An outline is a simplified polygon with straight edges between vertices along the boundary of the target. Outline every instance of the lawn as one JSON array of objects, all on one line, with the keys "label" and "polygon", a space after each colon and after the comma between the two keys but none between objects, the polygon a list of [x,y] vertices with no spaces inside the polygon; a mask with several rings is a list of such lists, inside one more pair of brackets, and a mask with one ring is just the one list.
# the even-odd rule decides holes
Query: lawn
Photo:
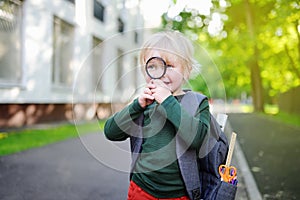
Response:
[{"label": "lawn", "polygon": [[265,114],[272,119],[279,121],[283,123],[295,126],[300,127],[300,116],[295,114],[286,113],[282,111],[280,111],[277,105],[266,105],[265,108]]},{"label": "lawn", "polygon": [[[272,105],[268,104],[264,106],[265,113],[261,114],[271,119],[279,121],[283,123],[295,126],[300,127],[300,117],[299,115],[286,113],[279,110],[278,105]],[[241,108],[243,108],[243,112],[247,113],[252,112],[253,112],[253,106],[251,105],[245,105]]]},{"label": "lawn", "polygon": [[274,119],[282,122],[286,124],[289,124],[295,126],[300,127],[300,116],[298,115],[290,114],[282,112],[279,112],[277,113],[273,115],[272,114],[272,118],[274,118]]},{"label": "lawn", "polygon": [[68,124],[52,125],[47,128],[26,129],[8,132],[0,132],[0,156],[7,155],[15,153],[29,149],[43,146],[68,139],[77,137],[80,135],[103,130],[104,121],[93,121],[95,122],[84,123],[77,125],[72,124]]}]

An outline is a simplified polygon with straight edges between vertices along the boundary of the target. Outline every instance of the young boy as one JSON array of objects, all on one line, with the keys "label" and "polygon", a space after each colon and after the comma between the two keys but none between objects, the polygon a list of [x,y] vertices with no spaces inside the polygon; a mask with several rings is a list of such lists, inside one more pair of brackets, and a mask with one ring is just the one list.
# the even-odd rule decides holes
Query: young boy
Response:
[{"label": "young boy", "polygon": [[[142,137],[140,145],[135,141],[131,141],[134,147],[138,145],[138,151],[134,151],[136,158],[133,162],[131,179],[128,194],[128,200],[165,199],[190,199],[179,167],[178,160],[179,155],[176,152],[176,137],[178,137],[191,149],[199,150],[207,133],[210,122],[209,105],[206,99],[199,106],[195,115],[193,116],[186,111],[180,103],[186,92],[181,88],[189,77],[190,73],[194,66],[193,49],[191,42],[178,32],[167,31],[154,34],[143,46],[140,53],[140,61],[146,85],[141,95],[129,105],[108,119],[105,125],[104,133],[109,140],[118,141],[124,140],[130,137],[131,140],[139,137],[133,131],[132,127],[137,125],[132,122],[138,119],[143,119]],[[139,117],[143,114],[143,118]]]}]

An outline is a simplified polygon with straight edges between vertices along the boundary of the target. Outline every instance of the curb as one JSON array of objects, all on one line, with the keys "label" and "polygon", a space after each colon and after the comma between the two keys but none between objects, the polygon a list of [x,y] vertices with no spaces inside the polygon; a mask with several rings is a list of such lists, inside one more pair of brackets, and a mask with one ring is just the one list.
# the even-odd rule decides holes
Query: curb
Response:
[{"label": "curb", "polygon": [[243,175],[246,188],[248,196],[250,200],[262,200],[262,197],[260,192],[258,189],[257,185],[253,176],[249,168],[248,164],[246,160],[243,152],[237,140],[236,143],[235,147],[236,149],[235,156],[240,169],[240,171]]},{"label": "curb", "polygon": [[[262,200],[262,197],[260,192],[258,188],[255,180],[252,174],[244,154],[242,150],[238,141],[239,140],[236,140],[235,147],[235,152],[233,155],[237,161],[238,167],[239,165],[239,170],[244,178],[245,185],[249,199],[250,200]],[[229,121],[228,121],[227,125],[226,125],[228,129],[227,128],[226,134],[231,135],[232,131],[232,128]]]}]

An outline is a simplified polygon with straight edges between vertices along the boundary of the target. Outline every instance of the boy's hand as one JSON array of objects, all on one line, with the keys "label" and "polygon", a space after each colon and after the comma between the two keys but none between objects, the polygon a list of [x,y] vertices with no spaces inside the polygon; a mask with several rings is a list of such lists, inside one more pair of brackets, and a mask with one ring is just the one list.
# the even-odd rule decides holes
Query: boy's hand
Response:
[{"label": "boy's hand", "polygon": [[159,104],[160,104],[167,98],[171,95],[172,95],[172,93],[169,88],[163,81],[159,80],[152,80],[151,83],[153,84],[150,84],[155,86],[150,88],[149,87],[150,91],[151,89],[152,95]]},{"label": "boy's hand", "polygon": [[153,103],[154,99],[154,97],[152,95],[151,89],[149,88],[153,88],[156,87],[152,84],[148,84],[145,88],[143,93],[139,96],[138,101],[141,107],[144,108],[149,105]]}]

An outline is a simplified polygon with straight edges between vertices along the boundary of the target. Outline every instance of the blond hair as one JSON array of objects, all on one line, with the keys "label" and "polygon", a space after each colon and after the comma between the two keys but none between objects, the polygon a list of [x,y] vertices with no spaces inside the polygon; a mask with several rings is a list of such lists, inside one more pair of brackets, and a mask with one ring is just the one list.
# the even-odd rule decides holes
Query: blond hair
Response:
[{"label": "blond hair", "polygon": [[[143,45],[140,54],[140,62],[141,66],[146,66],[145,65],[146,61],[145,62],[145,57],[148,51],[155,50],[166,51],[164,52],[169,53],[173,54],[183,61],[183,65],[184,69],[183,68],[185,78],[188,79],[191,72],[195,64],[195,61],[193,57],[194,52],[194,48],[190,40],[183,36],[183,34],[177,31],[162,31],[164,32],[159,32],[152,35]],[[144,69],[143,67],[141,68]]]}]

